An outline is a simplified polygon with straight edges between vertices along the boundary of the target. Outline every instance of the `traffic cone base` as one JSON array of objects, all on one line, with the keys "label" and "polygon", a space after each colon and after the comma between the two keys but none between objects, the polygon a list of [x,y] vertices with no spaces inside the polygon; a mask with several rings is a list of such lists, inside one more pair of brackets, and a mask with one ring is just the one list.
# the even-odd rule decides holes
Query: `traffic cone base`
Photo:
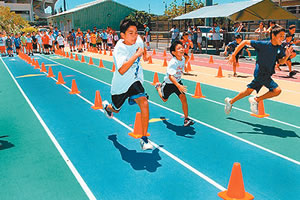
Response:
[{"label": "traffic cone base", "polygon": [[243,198],[233,198],[228,196],[227,193],[228,191],[226,190],[224,191],[220,192],[219,191],[218,196],[225,200],[250,200],[254,199],[254,196],[247,192],[246,191]]},{"label": "traffic cone base", "polygon": [[95,95],[95,99],[94,104],[91,108],[95,109],[93,110],[103,109],[102,100],[100,94],[101,93],[97,90]]},{"label": "traffic cone base", "polygon": [[75,80],[74,78],[72,81],[71,91],[68,93],[73,94],[78,94],[81,92],[77,90],[79,89],[78,88]]},{"label": "traffic cone base", "polygon": [[202,95],[201,87],[199,82],[198,81],[196,85],[195,94],[191,97],[196,98],[204,98],[206,97]]},{"label": "traffic cone base", "polygon": [[270,116],[270,115],[265,113],[264,106],[264,104],[262,100],[260,102],[259,100],[258,107],[258,114],[251,113],[250,115],[258,118],[262,118]]},{"label": "traffic cone base", "polygon": [[[129,135],[137,139],[142,137],[143,136],[142,133],[142,125],[141,114],[142,113],[138,112],[137,111],[135,119],[134,128],[133,132],[128,133],[128,135]],[[150,134],[148,133],[145,135],[150,136]]]}]

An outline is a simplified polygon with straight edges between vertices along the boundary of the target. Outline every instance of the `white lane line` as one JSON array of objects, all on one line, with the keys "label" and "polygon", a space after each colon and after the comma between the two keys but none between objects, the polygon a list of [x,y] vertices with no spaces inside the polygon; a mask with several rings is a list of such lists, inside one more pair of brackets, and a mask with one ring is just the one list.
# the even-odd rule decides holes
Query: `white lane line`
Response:
[{"label": "white lane line", "polygon": [[[248,144],[256,147],[272,154],[277,156],[294,163],[298,165],[300,165],[300,162],[288,157],[261,146],[249,141],[234,135],[230,133],[215,127],[203,122],[193,118],[191,118],[195,121],[201,124],[211,128],[227,135],[234,138],[239,140]],[[149,100],[149,102],[162,108],[168,110],[181,116],[184,115],[181,113],[176,111],[161,105]],[[54,62],[72,70],[75,70],[65,65],[52,60],[44,57],[42,56],[44,58],[51,61],[52,62]],[[104,81],[94,78],[93,79],[99,82],[105,83],[105,84],[110,86],[111,84],[103,82]],[[80,72],[78,72],[86,76],[90,77],[90,76],[84,73]],[[219,101],[218,104],[220,104]]]},{"label": "white lane line", "polygon": [[21,93],[25,99],[36,116],[52,141],[59,152],[77,180],[88,197],[90,199],[96,200],[96,198],[91,191],[83,179],[66,154],[55,138],[50,130],[33,105],[25,93],[16,80],[6,64],[3,60],[4,59],[0,58],[2,62],[6,68],[9,73],[11,77],[14,81]]}]

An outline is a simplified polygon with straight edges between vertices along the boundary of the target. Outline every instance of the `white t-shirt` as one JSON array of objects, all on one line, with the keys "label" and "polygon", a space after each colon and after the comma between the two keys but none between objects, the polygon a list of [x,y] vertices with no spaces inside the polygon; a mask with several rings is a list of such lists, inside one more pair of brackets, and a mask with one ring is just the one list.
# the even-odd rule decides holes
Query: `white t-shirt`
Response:
[{"label": "white t-shirt", "polygon": [[[212,33],[212,40],[220,40],[221,39],[220,36],[220,27],[218,26],[216,27],[215,28],[215,33]],[[214,28],[210,29],[213,30],[213,29]]]},{"label": "white t-shirt", "polygon": [[143,84],[143,71],[140,62],[141,57],[139,57],[129,69],[122,75],[118,71],[126,61],[128,61],[136,52],[139,47],[144,48],[143,40],[138,36],[136,43],[132,45],[125,45],[123,39],[119,40],[116,45],[113,53],[113,57],[116,68],[116,71],[114,72],[112,80],[111,93],[113,95],[121,94],[127,92],[129,88],[134,82],[139,81]]},{"label": "white t-shirt", "polygon": [[57,39],[57,41],[59,46],[64,45],[64,38],[62,36],[58,36]]},{"label": "white t-shirt", "polygon": [[174,83],[169,79],[169,75],[173,75],[176,80],[178,83],[181,79],[182,75],[184,71],[185,63],[185,59],[183,56],[181,61],[179,60],[175,57],[173,57],[170,61],[168,65],[166,74],[164,78],[164,81],[169,84],[170,84]]},{"label": "white t-shirt", "polygon": [[4,37],[0,37],[0,46],[5,46],[5,42],[7,38],[6,36]]},{"label": "white t-shirt", "polygon": [[112,34],[108,34],[107,39],[107,43],[112,44],[113,42],[113,35]]}]

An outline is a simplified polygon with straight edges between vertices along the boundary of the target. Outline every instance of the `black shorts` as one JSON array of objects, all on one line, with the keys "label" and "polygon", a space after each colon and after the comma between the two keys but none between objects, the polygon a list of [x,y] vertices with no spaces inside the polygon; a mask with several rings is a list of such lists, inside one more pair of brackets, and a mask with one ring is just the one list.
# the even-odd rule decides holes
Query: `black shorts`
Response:
[{"label": "black shorts", "polygon": [[[184,94],[185,93],[181,93],[177,87],[172,83],[168,84],[170,83],[163,82],[161,88],[162,95],[164,99],[168,99],[171,94],[176,93],[177,96],[179,97],[180,94]],[[177,82],[181,85],[183,85],[181,81]]]},{"label": "black shorts", "polygon": [[103,39],[103,43],[107,44],[105,43],[107,43],[107,39]]},{"label": "black shorts", "polygon": [[19,47],[16,47],[16,49],[20,49],[20,45]]},{"label": "black shorts", "polygon": [[127,92],[120,94],[116,95],[112,95],[112,103],[114,110],[120,110],[121,107],[124,103],[127,98],[129,98],[128,101],[129,104],[131,105],[135,104],[134,98],[135,99],[136,99],[143,96],[147,97],[147,94],[146,96],[145,91],[140,81],[136,81],[131,85],[127,91]]},{"label": "black shorts", "polygon": [[48,44],[44,44],[44,48],[47,49],[49,48],[49,45]]},{"label": "black shorts", "polygon": [[59,45],[59,48],[64,48],[64,45]]}]

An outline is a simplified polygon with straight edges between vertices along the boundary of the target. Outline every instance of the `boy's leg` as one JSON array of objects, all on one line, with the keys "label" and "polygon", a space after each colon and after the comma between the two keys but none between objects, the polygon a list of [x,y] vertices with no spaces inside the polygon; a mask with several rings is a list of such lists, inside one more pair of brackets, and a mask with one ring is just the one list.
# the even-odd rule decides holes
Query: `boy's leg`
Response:
[{"label": "boy's leg", "polygon": [[250,95],[253,91],[255,89],[249,88],[247,88],[247,89],[241,92],[236,96],[232,99],[230,100],[230,104],[233,104],[237,101],[245,97]]},{"label": "boy's leg", "polygon": [[147,132],[149,123],[149,106],[147,98],[145,96],[141,96],[143,97],[140,97],[136,99],[134,99],[135,101],[138,105],[140,107],[141,113],[142,126],[143,136],[147,136]]},{"label": "boy's leg", "polygon": [[233,64],[233,73],[234,71],[233,76],[236,77],[237,75],[236,70],[237,64],[235,61]]},{"label": "boy's leg", "polygon": [[274,97],[279,95],[281,92],[282,91],[281,88],[278,87],[276,88],[271,91],[270,91],[259,97],[258,97],[254,99],[258,102],[262,100]]},{"label": "boy's leg", "polygon": [[188,106],[186,96],[185,94],[181,94],[180,93],[179,98],[182,104],[182,108],[184,115],[185,119],[188,118]]},{"label": "boy's leg", "polygon": [[161,99],[165,102],[169,99],[167,99],[163,98],[163,95],[161,89],[162,91],[161,83],[157,83],[155,87]]}]

